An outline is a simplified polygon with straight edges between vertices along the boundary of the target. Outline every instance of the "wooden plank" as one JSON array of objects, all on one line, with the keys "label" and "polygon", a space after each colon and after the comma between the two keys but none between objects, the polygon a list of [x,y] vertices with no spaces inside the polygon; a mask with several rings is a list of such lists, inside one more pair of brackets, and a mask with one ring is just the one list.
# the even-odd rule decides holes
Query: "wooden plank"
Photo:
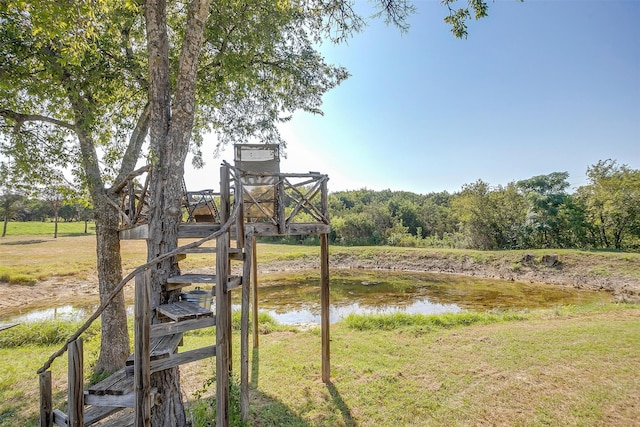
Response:
[{"label": "wooden plank", "polygon": [[208,236],[215,232],[220,230],[220,223],[184,223],[179,225],[178,236],[180,238],[200,238]]},{"label": "wooden plank", "polygon": [[[104,394],[98,395],[89,393],[88,391],[84,393],[85,404],[100,407],[104,407],[133,408],[136,404],[135,392],[133,390],[133,380],[131,377],[131,391],[123,394],[113,395],[115,394]],[[152,387],[149,392],[151,404],[153,405],[157,397],[157,388]]]},{"label": "wooden plank", "polygon": [[123,240],[143,240],[148,239],[148,228],[149,230],[148,224],[143,224],[130,228],[124,229],[119,231],[120,239]]},{"label": "wooden plank", "polygon": [[182,275],[175,276],[167,278],[167,284],[187,284],[185,285],[194,284],[216,284],[216,276],[209,274],[184,274]]},{"label": "wooden plank", "polygon": [[[175,352],[182,341],[182,332],[170,335],[163,335],[155,338],[150,341],[149,348],[143,360],[144,365],[148,365],[148,363],[144,363],[144,360],[155,360],[165,358],[167,358]],[[136,352],[127,359],[125,363],[127,375],[133,375],[135,371],[134,367],[139,359],[136,355]],[[150,367],[146,366],[146,370]]]},{"label": "wooden plank", "polygon": [[228,278],[227,290],[229,291],[234,289],[242,285],[243,281],[242,276],[232,276]]},{"label": "wooden plank", "polygon": [[46,371],[39,374],[40,409],[40,427],[51,427],[53,423],[52,400],[52,382],[51,371]]},{"label": "wooden plank", "polygon": [[321,285],[321,324],[322,346],[322,379],[324,383],[330,384],[330,335],[329,331],[330,323],[330,305],[329,296],[330,292],[329,281],[329,271],[328,234],[321,234]]},{"label": "wooden plank", "polygon": [[151,373],[157,372],[202,359],[216,356],[216,345],[209,346],[170,355],[169,357],[151,361],[150,366]]},{"label": "wooden plank", "polygon": [[[331,229],[329,224],[319,223],[291,223],[286,227],[284,235],[310,235],[329,234]],[[246,223],[246,232],[254,234],[257,236],[277,236],[282,235],[275,225],[267,223]]]},{"label": "wooden plank", "polygon": [[[151,425],[151,405],[149,393],[151,388],[150,371],[150,360],[154,351],[159,350],[160,343],[156,341],[156,347],[151,349],[150,330],[150,290],[151,282],[150,271],[147,271],[136,276],[135,285],[135,324],[134,328],[135,346],[133,363],[135,402],[135,409],[136,425],[139,427]],[[161,350],[167,350],[164,346]],[[179,334],[181,339],[182,334]]]},{"label": "wooden plank", "polygon": [[52,414],[53,416],[52,422],[56,425],[62,427],[67,427],[68,425],[68,417],[65,413],[58,409],[55,409]]},{"label": "wooden plank", "polygon": [[122,407],[102,406],[91,406],[85,409],[84,420],[84,427],[90,426],[107,417],[123,409]]},{"label": "wooden plank", "polygon": [[181,250],[179,253],[184,254],[204,254],[215,253],[216,249],[215,247],[207,246],[201,246],[197,247],[191,248]]},{"label": "wooden plank", "polygon": [[107,420],[100,424],[100,427],[135,427],[135,412],[131,409],[123,409],[121,414],[111,418],[112,419]]},{"label": "wooden plank", "polygon": [[[195,284],[209,284],[214,285],[216,282],[214,275],[185,274],[183,275],[177,276],[167,279],[167,290],[173,290],[178,289]],[[228,279],[228,287],[238,287],[241,283],[241,276],[230,276]],[[232,259],[242,260],[244,256],[242,255]],[[215,292],[215,287],[211,291],[213,296]]]},{"label": "wooden plank", "polygon": [[134,388],[134,383],[133,378],[127,377],[125,368],[122,368],[101,382],[89,387],[87,393],[93,395],[103,395],[107,394],[114,395],[124,395],[133,392]]},{"label": "wooden plank", "polygon": [[189,319],[196,319],[202,317],[208,317],[212,316],[212,312],[194,303],[186,301],[179,301],[174,303],[161,305],[156,308],[157,313],[165,316],[175,321],[181,321]]},{"label": "wooden plank", "polygon": [[71,427],[82,427],[84,423],[83,414],[84,405],[83,394],[83,351],[82,338],[70,342],[68,348],[68,425]]},{"label": "wooden plank", "polygon": [[173,334],[181,332],[215,326],[215,316],[210,316],[208,317],[200,317],[200,318],[184,320],[176,323],[175,321],[151,325],[151,329],[150,333],[151,339],[159,336]]},{"label": "wooden plank", "polygon": [[[85,393],[85,402],[87,405],[104,406],[124,408],[133,408],[136,404],[136,400],[135,393],[132,391],[128,393],[118,395],[108,394],[98,395]],[[131,383],[133,389],[133,377]]]}]

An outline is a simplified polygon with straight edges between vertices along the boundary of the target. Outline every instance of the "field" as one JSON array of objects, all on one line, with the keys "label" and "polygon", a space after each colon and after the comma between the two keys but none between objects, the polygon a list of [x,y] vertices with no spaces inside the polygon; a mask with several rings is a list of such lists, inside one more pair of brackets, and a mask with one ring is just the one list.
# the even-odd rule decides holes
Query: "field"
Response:
[{"label": "field", "polygon": [[[629,303],[579,307],[559,307],[549,310],[433,316],[353,316],[331,327],[331,385],[324,385],[320,378],[320,330],[277,326],[267,320],[260,324],[260,346],[251,352],[251,415],[248,425],[263,426],[430,426],[481,425],[528,426],[559,425],[594,426],[635,426],[640,418],[640,331],[640,305]],[[331,247],[331,267],[408,266],[484,274],[543,278],[548,282],[583,279],[591,286],[599,283],[634,290],[640,280],[639,254],[595,252],[557,251],[564,268],[519,264],[524,253]],[[46,235],[7,236],[0,241],[0,267],[4,273],[0,286],[0,313],[50,302],[69,294],[77,298],[95,298],[95,236],[69,235],[55,239]],[[0,333],[0,426],[37,425],[37,370],[77,325],[48,323],[18,326]],[[205,387],[214,374],[214,361],[205,360],[181,367],[189,413],[196,427],[208,425],[213,409],[212,387]],[[260,271],[281,271],[317,265],[318,247],[260,244],[259,249]],[[145,258],[143,242],[122,242],[126,270],[133,268]],[[94,329],[85,342],[86,378],[98,354],[98,329]],[[64,358],[54,363],[54,385],[59,391],[65,382],[66,362]],[[205,332],[185,337],[185,349],[198,347],[213,338]],[[191,268],[205,268],[212,260],[198,257],[189,260]],[[7,282],[18,274],[28,276],[28,280]],[[62,393],[53,392],[58,406],[65,399]],[[549,251],[534,252],[536,259]]]}]

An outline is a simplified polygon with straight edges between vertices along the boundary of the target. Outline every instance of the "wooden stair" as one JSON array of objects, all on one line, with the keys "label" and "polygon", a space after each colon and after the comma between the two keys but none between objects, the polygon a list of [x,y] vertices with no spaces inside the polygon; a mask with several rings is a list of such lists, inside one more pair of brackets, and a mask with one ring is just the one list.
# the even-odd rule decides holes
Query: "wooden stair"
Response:
[{"label": "wooden stair", "polygon": [[[224,166],[226,172],[221,175],[221,209],[217,215],[224,223],[184,223],[179,225],[177,238],[194,241],[201,239],[199,247],[187,247],[161,255],[157,259],[173,257],[178,262],[193,254],[209,254],[216,274],[198,274],[187,272],[167,279],[166,290],[177,290],[193,285],[207,285],[216,301],[217,313],[189,301],[180,301],[151,308],[151,302],[156,301],[151,294],[151,262],[135,270],[135,353],[125,362],[125,367],[99,383],[88,387],[84,384],[82,339],[77,337],[68,343],[69,369],[67,414],[59,410],[53,410],[50,363],[40,371],[40,408],[43,425],[55,424],[60,426],[95,425],[134,426],[134,415],[137,422],[147,426],[149,410],[157,401],[157,390],[151,387],[151,374],[209,357],[216,357],[217,425],[228,426],[229,388],[229,373],[231,369],[232,332],[231,311],[231,289],[242,288],[241,369],[242,394],[240,398],[243,416],[248,416],[248,354],[249,278],[252,264],[253,244],[244,225],[241,204],[231,209],[232,192],[228,166]],[[208,346],[180,352],[186,331],[216,326]],[[149,230],[147,223],[120,230],[120,239],[148,239]],[[231,260],[243,263],[241,275],[230,275]],[[241,181],[237,178],[233,187],[234,194],[243,195]],[[151,325],[152,318],[160,322]],[[234,201],[241,201],[243,197],[236,197]]]}]

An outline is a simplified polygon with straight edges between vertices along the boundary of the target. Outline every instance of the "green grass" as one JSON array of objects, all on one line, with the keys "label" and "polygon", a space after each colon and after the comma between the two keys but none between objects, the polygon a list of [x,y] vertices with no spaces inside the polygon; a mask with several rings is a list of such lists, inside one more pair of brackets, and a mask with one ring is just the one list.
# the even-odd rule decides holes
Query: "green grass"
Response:
[{"label": "green grass", "polygon": [[[637,399],[640,389],[637,374],[640,370],[640,306],[607,304],[591,306],[570,306],[524,313],[490,313],[431,316],[406,316],[401,322],[396,315],[365,328],[353,328],[349,320],[333,324],[331,330],[331,384],[327,385],[320,380],[320,331],[283,329],[266,316],[262,321],[274,324],[269,334],[260,334],[260,346],[250,351],[251,397],[249,426],[395,426],[516,425],[520,426],[563,425],[597,426],[602,425],[633,426],[640,415]],[[0,346],[0,426],[36,425],[38,406],[36,370],[59,345],[42,344],[36,337],[49,326],[38,323],[34,333],[18,329],[22,346]],[[208,359],[185,365],[181,368],[187,406],[195,427],[210,425],[215,413],[214,360]],[[54,407],[64,407],[65,357],[54,362]],[[85,342],[85,378],[90,379],[90,368],[97,356],[98,334],[88,336]],[[185,335],[183,351],[210,344],[212,337],[211,333]],[[231,389],[232,420],[238,417],[238,390],[236,384]],[[239,369],[239,334],[234,332],[234,368]]]},{"label": "green grass", "polygon": [[[57,320],[19,324],[12,328],[5,330],[0,333],[0,348],[9,348],[25,346],[45,346],[62,344],[81,326],[82,322],[66,322]],[[99,322],[95,322],[85,333],[82,337],[91,339],[97,335],[99,331]]]},{"label": "green grass", "polygon": [[486,312],[463,312],[459,313],[450,313],[435,315],[413,314],[401,313],[361,315],[363,314],[350,314],[343,319],[344,323],[352,329],[360,331],[375,330],[382,330],[389,331],[407,327],[416,328],[422,330],[429,330],[444,329],[477,324],[486,324],[516,320],[523,320],[527,317],[523,314],[509,312],[497,314]]},{"label": "green grass", "polygon": [[[51,221],[43,222],[36,221],[22,222],[16,222],[12,221],[7,224],[7,236],[49,235],[53,236],[55,228],[55,223]],[[85,226],[84,222],[68,222],[60,221],[58,224],[58,236],[81,235],[85,235],[84,230]],[[89,221],[87,229],[87,234],[95,234],[95,224]]]}]

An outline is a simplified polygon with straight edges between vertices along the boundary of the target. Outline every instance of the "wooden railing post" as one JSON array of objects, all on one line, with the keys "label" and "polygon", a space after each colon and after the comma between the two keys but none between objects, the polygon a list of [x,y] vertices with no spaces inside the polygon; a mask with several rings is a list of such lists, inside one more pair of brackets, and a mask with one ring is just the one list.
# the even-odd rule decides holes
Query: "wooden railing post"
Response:
[{"label": "wooden railing post", "polygon": [[40,427],[52,427],[53,423],[52,392],[52,382],[51,371],[45,371],[39,374],[40,405]]},{"label": "wooden railing post", "polygon": [[135,340],[134,351],[134,386],[136,403],[135,410],[135,427],[147,427],[151,425],[150,379],[150,271],[149,270],[137,275],[135,279],[135,304],[134,308],[135,314],[134,339]]},{"label": "wooden railing post", "polygon": [[83,350],[82,339],[79,338],[69,343],[68,353],[68,427],[82,427],[84,424],[83,365]]},{"label": "wooden railing post", "polygon": [[321,187],[321,209],[322,215],[326,224],[329,224],[329,220],[328,197],[328,184],[327,186],[328,177],[324,176]]},{"label": "wooden railing post", "polygon": [[228,310],[227,286],[228,276],[228,251],[229,233],[227,232],[218,237],[216,243],[217,250],[216,255],[216,288],[215,292],[216,302],[216,397],[217,406],[216,421],[216,426],[223,427],[228,426],[229,415],[228,411],[229,401],[229,348],[228,344],[230,340],[228,326],[230,319],[230,314]]},{"label": "wooden railing post", "polygon": [[281,235],[286,233],[286,229],[285,202],[285,176],[278,174],[277,177],[277,187],[275,188],[277,192],[276,196],[278,231]]},{"label": "wooden railing post", "polygon": [[328,234],[323,233],[320,235],[321,247],[321,324],[322,346],[322,379],[324,383],[330,383],[330,335],[329,331],[330,325],[330,305],[329,296],[330,290],[329,271]]},{"label": "wooden railing post", "polygon": [[241,415],[243,420],[247,420],[249,415],[249,339],[248,335],[249,319],[250,280],[252,265],[253,246],[255,239],[253,235],[249,235],[244,237],[245,247],[244,246],[245,259],[243,265],[243,277],[241,307],[241,387],[240,401]]},{"label": "wooden railing post", "polygon": [[252,299],[252,307],[253,337],[253,348],[259,348],[258,323],[258,319],[259,315],[258,310],[258,285],[257,262],[257,244],[255,234],[252,238],[252,252],[251,261],[253,274],[251,275],[252,293],[251,291]]}]

